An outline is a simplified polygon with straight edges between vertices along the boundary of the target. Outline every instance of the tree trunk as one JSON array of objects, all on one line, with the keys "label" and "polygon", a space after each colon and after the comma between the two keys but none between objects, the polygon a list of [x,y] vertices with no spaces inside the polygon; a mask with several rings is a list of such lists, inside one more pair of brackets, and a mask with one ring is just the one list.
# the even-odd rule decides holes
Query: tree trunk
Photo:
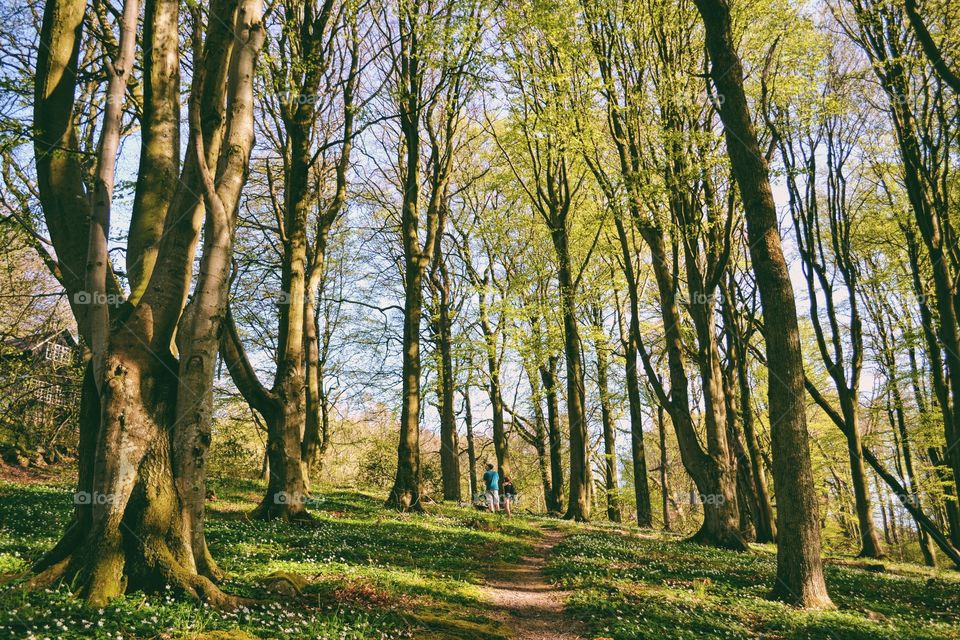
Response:
[{"label": "tree trunk", "polygon": [[552,487],[552,491],[546,496],[547,510],[553,513],[561,513],[563,509],[563,494],[564,476],[562,462],[562,443],[559,419],[559,408],[557,375],[558,357],[551,355],[548,359],[547,365],[539,368],[540,377],[543,383],[545,397],[547,408],[547,421]]},{"label": "tree trunk", "polygon": [[319,336],[319,320],[315,306],[322,280],[314,272],[319,266],[316,256],[308,281],[304,306],[304,359],[306,372],[305,377],[306,386],[305,393],[306,412],[303,438],[301,446],[301,461],[304,468],[303,475],[308,492],[312,481],[320,474],[325,456],[330,444],[330,403],[325,385],[325,361],[331,335],[331,329],[329,320],[324,323],[322,346]]},{"label": "tree trunk", "polygon": [[[431,274],[431,284],[434,292],[435,312],[435,319],[432,325],[437,354],[437,380],[440,420],[440,444],[441,480],[444,500],[461,501],[461,484],[458,442],[454,404],[455,389],[452,352],[452,331],[450,313],[450,288],[445,259],[442,250],[442,242],[436,241]],[[443,220],[438,225],[443,226]]]},{"label": "tree trunk", "polygon": [[724,126],[728,153],[745,209],[750,252],[763,310],[768,365],[771,372],[768,391],[770,415],[779,417],[772,423],[771,436],[774,459],[774,479],[778,500],[778,545],[777,576],[773,594],[777,598],[808,608],[832,606],[826,587],[822,566],[818,507],[810,459],[803,392],[804,374],[794,293],[781,244],[776,208],[771,191],[767,166],[758,144],[743,87],[743,72],[731,35],[729,6],[727,0],[694,0],[705,25],[707,47],[712,65],[711,76],[719,94],[723,96],[719,109]]},{"label": "tree trunk", "polygon": [[[80,484],[88,489],[75,497],[90,507],[78,510],[78,518],[66,536],[39,564],[32,584],[47,584],[62,579],[78,586],[79,592],[95,607],[134,588],[153,592],[167,587],[218,606],[234,603],[211,582],[218,574],[206,548],[202,527],[206,452],[210,437],[211,403],[217,337],[224,314],[227,268],[233,240],[234,216],[253,142],[253,74],[263,37],[260,2],[245,0],[239,5],[226,1],[214,5],[205,41],[196,22],[194,44],[207,50],[203,64],[195,67],[190,114],[191,142],[177,188],[166,199],[168,230],[160,244],[144,295],[123,320],[107,324],[108,318],[91,313],[78,316],[78,325],[89,332],[96,365],[85,383]],[[68,88],[58,109],[48,111],[50,74],[74,68],[84,7],[52,1],[45,8],[38,68],[36,114],[54,128],[69,123],[75,78],[56,84]],[[117,139],[102,144],[95,204],[98,229],[91,225],[89,254],[92,291],[106,291],[113,276],[99,234],[108,230],[112,178],[105,177]],[[110,72],[111,82],[123,77],[119,91],[111,91],[108,102],[119,105],[134,56],[138,6],[130,1],[124,5],[119,59]],[[50,199],[62,198],[65,185],[56,181],[75,174],[72,169],[40,180],[43,209],[56,228],[66,221]],[[169,14],[153,5],[147,11],[150,32],[160,40],[175,39],[176,24],[157,18]],[[204,228],[204,249],[191,302],[184,310],[201,221]],[[58,256],[67,256],[75,245],[54,243]],[[179,363],[169,350],[175,332],[180,353]],[[94,405],[99,407],[99,430],[92,434]],[[149,237],[131,238],[131,245],[147,246]],[[209,170],[210,159],[219,167],[215,181]],[[225,97],[232,104],[229,114],[222,111]],[[104,138],[117,130],[104,125]],[[151,93],[151,100],[162,101],[161,94]],[[202,193],[204,207],[200,208],[197,193]]]},{"label": "tree trunk", "polygon": [[310,131],[313,124],[309,109],[299,108],[286,124],[290,149],[290,165],[285,174],[285,225],[287,233],[283,246],[279,308],[277,365],[272,391],[278,405],[264,417],[268,426],[268,448],[270,459],[270,478],[265,495],[251,516],[262,519],[299,519],[307,516],[305,505],[307,486],[302,456],[302,444],[306,429],[306,388],[304,342],[307,288],[307,230],[310,208],[309,182],[312,152]]},{"label": "tree trunk", "polygon": [[[931,322],[942,349],[931,350],[931,358],[945,365],[946,380],[935,364],[931,366],[939,380],[935,386],[941,411],[946,445],[944,461],[951,468],[953,489],[960,492],[960,296],[956,275],[958,264],[955,251],[956,239],[949,221],[948,197],[941,185],[945,184],[949,164],[944,153],[927,142],[932,134],[929,129],[937,119],[929,113],[914,113],[909,102],[901,97],[911,95],[913,81],[901,59],[913,51],[904,51],[902,39],[911,31],[905,27],[900,7],[890,8],[875,1],[855,4],[856,17],[874,63],[872,67],[887,96],[903,171],[903,183],[927,256],[927,264],[932,278],[936,316]],[[938,96],[935,104],[928,104],[931,114],[943,109]],[[905,228],[908,244],[914,243],[912,228]],[[925,313],[926,299],[920,296],[921,313]],[[922,35],[922,25],[914,21],[914,29]],[[936,65],[939,72],[947,71],[944,65]],[[924,48],[929,49],[929,43],[920,38]],[[916,262],[917,255],[911,255],[911,261]]]},{"label": "tree trunk", "polygon": [[623,271],[627,283],[630,319],[627,327],[624,327],[623,314],[620,314],[620,326],[621,340],[625,355],[625,378],[630,416],[631,449],[633,468],[637,523],[640,528],[651,528],[653,522],[643,432],[643,415],[638,368],[638,345],[640,337],[638,292],[636,277],[633,265],[633,252],[626,231],[626,227],[620,215],[616,215],[615,220],[623,261]]},{"label": "tree trunk", "polygon": [[656,408],[656,418],[659,438],[660,450],[660,481],[662,493],[662,502],[661,506],[662,510],[663,531],[671,531],[671,522],[669,506],[669,492],[668,485],[666,435],[665,412],[663,406],[658,404]]},{"label": "tree trunk", "polygon": [[876,558],[882,558],[884,554],[873,519],[872,509],[867,477],[863,459],[862,444],[858,423],[858,399],[849,397],[845,398],[846,394],[841,394],[841,408],[848,427],[846,434],[855,502],[862,546],[859,557]]},{"label": "tree trunk", "polygon": [[395,480],[387,501],[387,506],[403,511],[422,511],[421,496],[421,473],[419,439],[420,389],[420,344],[421,297],[422,293],[421,285],[422,269],[419,260],[408,257],[406,263],[405,305],[404,310],[400,436],[398,451],[398,465]]},{"label": "tree trunk", "polygon": [[551,233],[558,260],[558,273],[563,321],[567,380],[567,400],[570,452],[569,456],[570,478],[568,508],[563,518],[587,522],[590,518],[590,481],[588,453],[588,438],[585,411],[584,375],[577,318],[576,298],[573,280],[566,227],[562,224],[552,228]]},{"label": "tree trunk", "polygon": [[723,289],[723,316],[728,338],[728,352],[736,379],[736,413],[740,419],[744,440],[750,471],[749,475],[754,485],[754,495],[756,502],[753,520],[757,543],[768,543],[776,541],[776,525],[767,482],[766,474],[756,432],[756,424],[753,408],[752,393],[747,356],[749,352],[747,345],[749,338],[741,324],[742,317],[737,314],[735,305],[739,303],[736,285],[733,274],[729,272],[726,285]]},{"label": "tree trunk", "polygon": [[468,468],[470,484],[470,495],[472,500],[479,488],[479,483],[476,452],[473,428],[473,419],[472,408],[469,396],[469,383],[463,391],[464,413],[465,430],[467,443],[468,464]]},{"label": "tree trunk", "polygon": [[675,280],[667,254],[662,229],[642,224],[640,231],[651,251],[651,258],[659,294],[666,346],[670,386],[669,397],[660,383],[646,350],[640,350],[649,382],[669,412],[677,438],[683,465],[697,486],[704,514],[704,522],[691,540],[697,543],[742,551],[749,549],[739,532],[739,517],[736,499],[736,480],[726,443],[722,387],[715,331],[709,319],[714,314],[704,312],[698,322],[699,361],[704,397],[704,411],[708,441],[708,451],[701,447],[691,414],[681,321],[676,298]]},{"label": "tree trunk", "polygon": [[542,390],[536,369],[529,358],[525,358],[524,369],[528,379],[531,391],[531,403],[534,415],[534,444],[537,454],[545,506],[549,512],[548,498],[553,493],[547,430],[547,423],[542,404]]},{"label": "tree trunk", "polygon": [[[490,322],[488,305],[485,291],[481,289],[479,297],[479,308],[480,322],[484,340],[487,364],[488,383],[487,387],[491,407],[493,444],[497,461],[497,468],[501,476],[510,476],[509,445],[505,430],[504,415],[504,409],[500,378],[500,361],[497,346],[497,334]],[[489,282],[489,272],[482,282],[485,287]]]},{"label": "tree trunk", "polygon": [[[619,481],[616,448],[616,431],[611,412],[607,374],[608,364],[607,348],[599,343],[602,339],[598,341],[596,352],[597,362],[597,383],[599,388],[603,434],[604,458],[604,478],[606,497],[607,517],[612,522],[622,522],[622,514],[619,493]],[[598,309],[595,316],[598,321],[597,331],[602,331],[603,327],[599,321],[601,317]]]}]

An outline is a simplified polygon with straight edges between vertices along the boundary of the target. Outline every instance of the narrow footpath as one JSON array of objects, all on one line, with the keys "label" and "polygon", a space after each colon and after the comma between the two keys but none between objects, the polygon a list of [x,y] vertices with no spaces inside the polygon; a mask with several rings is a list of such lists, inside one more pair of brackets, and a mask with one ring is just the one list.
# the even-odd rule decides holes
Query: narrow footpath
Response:
[{"label": "narrow footpath", "polygon": [[564,610],[565,592],[552,585],[544,573],[547,558],[552,548],[564,538],[563,533],[543,528],[543,535],[533,547],[529,556],[522,558],[519,564],[490,566],[485,585],[487,600],[491,608],[491,617],[502,623],[513,640],[587,640],[588,636],[582,623],[570,618]]}]

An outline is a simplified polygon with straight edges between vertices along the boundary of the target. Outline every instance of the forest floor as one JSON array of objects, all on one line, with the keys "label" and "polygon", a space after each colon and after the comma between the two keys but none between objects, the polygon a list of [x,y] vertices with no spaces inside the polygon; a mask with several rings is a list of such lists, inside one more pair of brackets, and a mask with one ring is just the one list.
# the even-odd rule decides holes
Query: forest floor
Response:
[{"label": "forest floor", "polygon": [[223,589],[259,602],[235,611],[219,611],[185,602],[172,593],[126,595],[103,609],[89,609],[70,595],[68,584],[54,590],[27,592],[19,587],[28,565],[56,541],[73,508],[69,479],[57,477],[37,483],[17,477],[0,483],[0,638],[251,640],[255,638],[328,638],[342,640],[399,638],[513,640],[574,640],[664,638],[960,639],[960,573],[892,563],[865,563],[849,558],[830,558],[826,569],[836,611],[805,612],[765,599],[776,566],[773,548],[759,545],[749,554],[737,554],[682,543],[654,532],[606,524],[580,526],[532,516],[508,518],[456,506],[428,505],[426,515],[404,515],[383,510],[380,496],[349,490],[322,491],[308,506],[315,520],[305,524],[253,522],[246,517],[261,495],[262,484],[244,481],[212,482],[217,499],[209,501],[208,539],[214,555],[229,574]]}]

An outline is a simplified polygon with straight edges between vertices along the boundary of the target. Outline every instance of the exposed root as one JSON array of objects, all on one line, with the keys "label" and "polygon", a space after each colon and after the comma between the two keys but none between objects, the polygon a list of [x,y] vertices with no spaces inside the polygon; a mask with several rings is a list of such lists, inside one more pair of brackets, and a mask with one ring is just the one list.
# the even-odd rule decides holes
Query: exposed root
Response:
[{"label": "exposed root", "polygon": [[768,595],[768,599],[778,602],[782,602],[786,604],[807,610],[818,611],[824,611],[836,609],[836,605],[832,601],[826,593],[812,595],[808,594],[804,596],[799,595],[792,590],[786,585],[777,580],[772,592]]},{"label": "exposed root", "polygon": [[694,535],[684,540],[684,542],[694,544],[713,547],[739,552],[750,552],[749,545],[739,532],[734,530],[723,532],[714,532],[708,531],[702,526]]},{"label": "exposed root", "polygon": [[40,574],[70,558],[87,534],[88,527],[74,516],[63,535],[55,546],[38,559],[31,568],[34,573]]},{"label": "exposed root", "polygon": [[249,515],[250,520],[258,520],[267,521],[278,520],[286,522],[313,522],[315,519],[313,515],[303,508],[291,509],[289,504],[283,503],[272,503],[269,498],[265,498]]},{"label": "exposed root", "polygon": [[423,513],[424,509],[419,495],[411,491],[398,491],[395,489],[389,496],[384,506],[388,509],[394,510],[401,513]]},{"label": "exposed root", "polygon": [[34,590],[45,589],[63,581],[67,578],[67,574],[71,558],[68,556],[58,562],[47,567],[41,570],[26,581],[24,587],[29,590]]}]

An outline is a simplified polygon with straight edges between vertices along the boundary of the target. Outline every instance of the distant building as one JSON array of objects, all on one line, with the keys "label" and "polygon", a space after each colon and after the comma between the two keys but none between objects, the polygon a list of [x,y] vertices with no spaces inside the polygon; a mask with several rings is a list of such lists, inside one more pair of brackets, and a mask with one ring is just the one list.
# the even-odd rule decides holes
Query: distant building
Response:
[{"label": "distant building", "polygon": [[9,337],[0,340],[0,455],[7,464],[42,466],[47,463],[69,459],[75,456],[79,434],[78,422],[81,386],[83,377],[82,347],[68,330],[60,330],[26,337]]},{"label": "distant building", "polygon": [[[77,383],[77,368],[81,361],[81,351],[79,343],[67,329],[25,338],[17,337],[6,339],[1,357],[9,364],[16,362],[21,366],[3,366],[4,386],[15,384],[24,400],[57,407],[72,405],[79,401],[79,387]],[[14,374],[16,380],[10,380],[10,374]]]}]

